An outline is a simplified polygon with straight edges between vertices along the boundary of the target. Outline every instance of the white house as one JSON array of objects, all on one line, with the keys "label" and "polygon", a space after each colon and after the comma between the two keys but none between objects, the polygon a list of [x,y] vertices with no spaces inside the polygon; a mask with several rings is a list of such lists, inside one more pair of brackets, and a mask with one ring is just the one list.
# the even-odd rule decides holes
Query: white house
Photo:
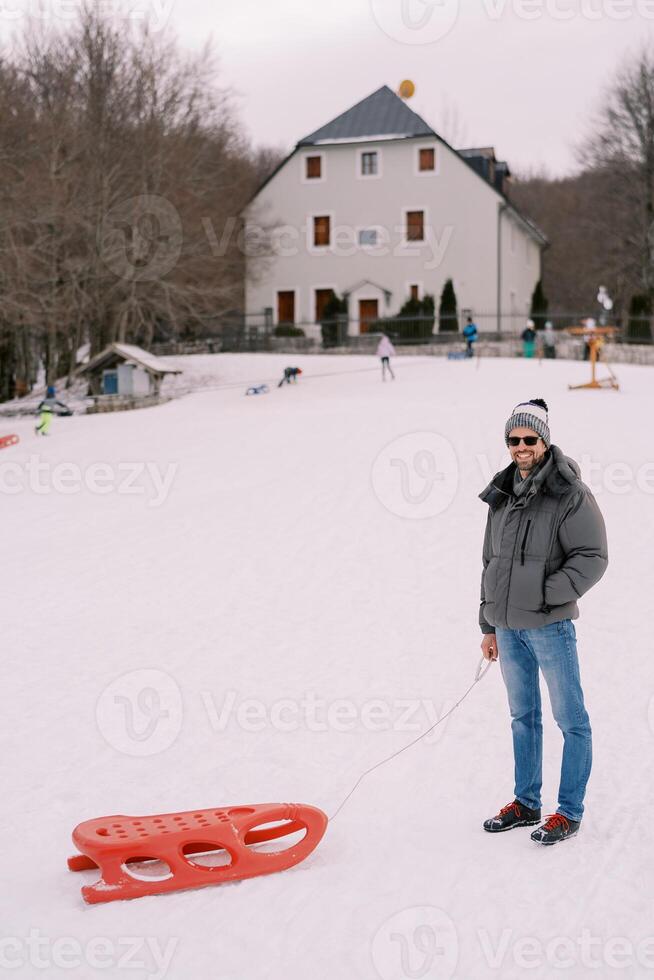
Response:
[{"label": "white house", "polygon": [[370,321],[378,316],[395,315],[410,296],[434,295],[437,303],[445,281],[452,278],[460,311],[472,311],[481,330],[509,329],[521,325],[528,312],[534,287],[541,276],[542,251],[548,242],[542,232],[513,206],[504,192],[510,168],[498,160],[491,148],[455,150],[386,85],[300,141],[258,190],[244,210],[248,238],[256,239],[258,227],[272,229],[272,255],[265,263],[249,258],[245,310],[250,316],[272,308],[272,322],[302,324],[311,335],[332,292],[348,299],[351,334],[365,332]]}]

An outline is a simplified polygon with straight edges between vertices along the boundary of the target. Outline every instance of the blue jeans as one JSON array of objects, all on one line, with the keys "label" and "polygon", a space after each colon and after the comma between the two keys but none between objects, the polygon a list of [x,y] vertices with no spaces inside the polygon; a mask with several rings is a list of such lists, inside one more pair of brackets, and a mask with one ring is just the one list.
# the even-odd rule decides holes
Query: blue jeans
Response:
[{"label": "blue jeans", "polygon": [[496,635],[501,671],[506,686],[511,716],[515,765],[515,798],[529,808],[541,808],[542,764],[542,724],[539,667],[545,677],[554,718],[563,734],[564,744],[557,810],[571,820],[580,821],[584,812],[583,801],[592,763],[591,729],[581,686],[574,623],[567,619],[540,628],[530,629],[496,629]]}]

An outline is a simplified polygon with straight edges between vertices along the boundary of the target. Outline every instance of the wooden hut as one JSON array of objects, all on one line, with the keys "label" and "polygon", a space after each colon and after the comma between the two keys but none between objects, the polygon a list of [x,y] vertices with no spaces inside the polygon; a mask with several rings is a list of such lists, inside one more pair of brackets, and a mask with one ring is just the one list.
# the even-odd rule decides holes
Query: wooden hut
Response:
[{"label": "wooden hut", "polygon": [[87,376],[89,383],[88,393],[94,400],[94,405],[87,411],[98,412],[135,408],[158,404],[165,400],[161,393],[161,386],[165,376],[180,374],[181,370],[170,367],[168,363],[137,346],[113,342],[78,370],[78,376]]}]

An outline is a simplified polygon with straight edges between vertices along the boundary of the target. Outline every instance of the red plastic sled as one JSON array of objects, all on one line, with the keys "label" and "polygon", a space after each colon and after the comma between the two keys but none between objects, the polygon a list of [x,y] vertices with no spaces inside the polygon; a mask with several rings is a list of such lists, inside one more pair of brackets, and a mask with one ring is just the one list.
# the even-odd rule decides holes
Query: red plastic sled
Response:
[{"label": "red plastic sled", "polygon": [[19,437],[16,435],[10,435],[8,436],[0,437],[0,450],[16,444],[19,442]]},{"label": "red plastic sled", "polygon": [[[72,872],[100,868],[102,877],[94,884],[81,888],[82,896],[88,904],[127,899],[238,880],[284,870],[301,862],[313,851],[323,836],[327,825],[327,816],[316,807],[294,804],[266,804],[137,817],[119,815],[89,820],[78,825],[73,832],[73,841],[81,853],[68,859],[68,867]],[[285,850],[263,851],[252,847],[302,831],[306,831],[302,839]],[[220,859],[222,864],[211,867],[193,860],[201,853],[205,861]],[[161,862],[169,865],[164,876],[148,877],[157,867],[164,867]],[[274,822],[278,825],[261,827]]]}]

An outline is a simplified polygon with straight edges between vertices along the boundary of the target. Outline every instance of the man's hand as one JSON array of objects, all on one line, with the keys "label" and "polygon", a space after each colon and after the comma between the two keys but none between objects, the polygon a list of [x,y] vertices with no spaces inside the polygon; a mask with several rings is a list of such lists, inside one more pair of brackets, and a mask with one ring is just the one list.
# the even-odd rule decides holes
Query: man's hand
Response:
[{"label": "man's hand", "polygon": [[498,652],[495,633],[488,633],[483,636],[481,647],[484,658],[489,661],[496,661],[498,658]]}]

